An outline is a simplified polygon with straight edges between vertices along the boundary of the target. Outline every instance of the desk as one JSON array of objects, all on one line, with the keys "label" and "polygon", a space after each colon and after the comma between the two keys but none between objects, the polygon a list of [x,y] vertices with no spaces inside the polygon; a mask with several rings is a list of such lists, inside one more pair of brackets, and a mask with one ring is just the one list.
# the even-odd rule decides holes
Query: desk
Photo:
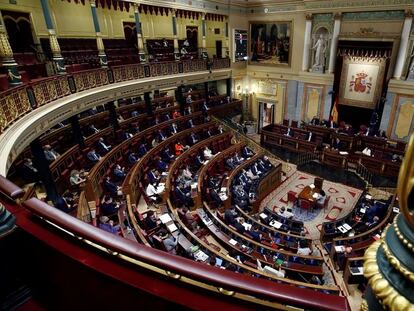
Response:
[{"label": "desk", "polygon": [[306,200],[313,204],[315,204],[316,200],[313,196],[315,193],[319,193],[320,191],[321,190],[315,187],[313,189],[309,186],[307,186],[299,193],[298,198],[301,199]]}]

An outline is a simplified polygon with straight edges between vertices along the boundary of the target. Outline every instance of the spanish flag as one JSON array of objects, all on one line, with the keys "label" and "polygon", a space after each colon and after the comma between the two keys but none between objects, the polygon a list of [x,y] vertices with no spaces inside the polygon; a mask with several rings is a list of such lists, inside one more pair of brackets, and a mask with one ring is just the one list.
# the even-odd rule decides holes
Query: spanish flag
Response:
[{"label": "spanish flag", "polygon": [[336,97],[333,108],[331,112],[331,120],[335,122],[336,123],[338,123],[338,101]]}]

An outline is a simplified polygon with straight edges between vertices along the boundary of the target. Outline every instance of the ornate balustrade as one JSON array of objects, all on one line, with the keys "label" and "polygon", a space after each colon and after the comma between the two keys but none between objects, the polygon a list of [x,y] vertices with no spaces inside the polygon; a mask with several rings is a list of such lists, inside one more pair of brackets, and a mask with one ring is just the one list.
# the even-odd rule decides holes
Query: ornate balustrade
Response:
[{"label": "ornate balustrade", "polygon": [[[146,64],[132,64],[121,66],[116,66],[106,69],[102,68],[61,75],[35,80],[29,83],[0,93],[0,133],[4,131],[7,127],[25,114],[39,107],[58,99],[75,93],[109,84],[138,79],[183,73],[202,71],[207,70],[206,60],[194,60],[175,62],[169,62]],[[213,69],[229,68],[230,64],[228,59],[218,60],[213,61]]]}]

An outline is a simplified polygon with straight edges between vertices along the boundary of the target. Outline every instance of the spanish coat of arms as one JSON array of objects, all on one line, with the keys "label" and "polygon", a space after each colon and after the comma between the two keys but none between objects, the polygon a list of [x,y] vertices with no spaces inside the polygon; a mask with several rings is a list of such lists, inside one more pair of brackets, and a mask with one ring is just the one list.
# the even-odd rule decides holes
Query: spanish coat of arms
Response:
[{"label": "spanish coat of arms", "polygon": [[356,76],[352,75],[352,79],[349,84],[349,92],[357,92],[369,94],[371,90],[372,84],[372,77],[369,77],[368,74],[362,71],[362,72],[357,73]]}]

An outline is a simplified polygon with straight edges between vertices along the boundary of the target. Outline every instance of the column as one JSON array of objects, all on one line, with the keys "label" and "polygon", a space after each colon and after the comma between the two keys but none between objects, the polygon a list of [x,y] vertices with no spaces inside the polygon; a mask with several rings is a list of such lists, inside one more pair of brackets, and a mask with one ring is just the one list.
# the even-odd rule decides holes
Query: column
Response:
[{"label": "column", "polygon": [[209,89],[208,82],[204,82],[204,84],[205,98],[207,105],[209,101]]},{"label": "column", "polygon": [[206,14],[204,13],[202,13],[202,44],[201,55],[203,59],[207,59],[208,58],[208,54],[206,48],[206,19],[205,21]]},{"label": "column", "polygon": [[329,73],[334,73],[335,67],[336,58],[339,35],[341,23],[341,15],[342,14],[338,13],[334,15],[334,26],[332,38],[331,45],[329,60],[329,70],[328,68]]},{"label": "column", "polygon": [[186,103],[185,99],[183,95],[184,85],[181,85],[180,87],[179,85],[175,91],[175,99],[179,104],[180,108],[180,112],[183,116],[184,115],[184,111],[185,109]]},{"label": "column", "polygon": [[147,57],[147,53],[146,53],[143,41],[142,29],[141,24],[139,12],[139,4],[135,3],[134,4],[134,12],[136,28],[137,36],[137,41],[138,53],[140,61],[140,63],[146,63],[148,58]]},{"label": "column", "polygon": [[7,72],[8,77],[10,86],[14,86],[18,85],[22,83],[21,79],[21,75],[19,75],[18,69],[18,65],[14,59],[13,54],[8,38],[5,25],[0,11],[0,53],[1,63],[5,68]]},{"label": "column", "polygon": [[176,13],[176,9],[172,9],[172,24],[173,30],[174,48],[174,57],[176,61],[179,61],[180,59],[180,53],[178,43],[178,37],[177,22]]},{"label": "column", "polygon": [[78,116],[76,115],[73,116],[69,118],[72,130],[73,140],[75,142],[79,145],[80,149],[84,149],[85,147],[85,143],[83,135],[81,129]]},{"label": "column", "polygon": [[56,34],[52,20],[49,7],[48,0],[41,0],[41,3],[45,19],[46,25],[48,29],[49,35],[49,40],[52,53],[52,60],[55,65],[57,73],[60,74],[65,74],[66,70],[63,57],[62,58],[60,47],[57,39]]},{"label": "column", "polygon": [[45,188],[48,199],[54,202],[58,199],[59,195],[51,172],[50,170],[49,163],[44,155],[44,151],[39,139],[37,138],[30,144],[30,148],[33,156],[33,162],[34,166],[38,171],[39,177],[43,184]]},{"label": "column", "polygon": [[305,31],[304,42],[303,58],[302,65],[302,71],[308,71],[309,69],[309,57],[311,46],[311,38],[312,20],[312,16],[309,14],[307,14],[306,17]]},{"label": "column", "polygon": [[228,58],[230,57],[229,50],[229,32],[228,17],[226,17],[225,26],[225,42],[223,48],[223,53],[222,53],[224,58]]},{"label": "column", "polygon": [[231,90],[232,84],[232,80],[233,79],[230,78],[226,79],[226,95],[231,97]]},{"label": "column", "polygon": [[97,47],[99,60],[101,67],[107,67],[108,63],[107,64],[107,59],[101,33],[100,30],[99,22],[97,13],[96,2],[95,0],[90,0],[91,9],[92,13],[93,21],[96,34]]},{"label": "column", "polygon": [[150,92],[145,92],[144,95],[144,99],[147,112],[148,117],[153,115],[153,109],[150,94],[152,93]]},{"label": "column", "polygon": [[109,112],[109,120],[112,125],[115,133],[120,127],[119,122],[118,123],[118,118],[114,101],[111,102],[109,102],[106,106],[106,108]]},{"label": "column", "polygon": [[400,79],[402,74],[402,72],[407,55],[407,50],[410,33],[413,19],[413,15],[412,15],[411,11],[407,11],[405,16],[405,20],[403,26],[398,54],[394,71],[394,78],[396,79]]}]

